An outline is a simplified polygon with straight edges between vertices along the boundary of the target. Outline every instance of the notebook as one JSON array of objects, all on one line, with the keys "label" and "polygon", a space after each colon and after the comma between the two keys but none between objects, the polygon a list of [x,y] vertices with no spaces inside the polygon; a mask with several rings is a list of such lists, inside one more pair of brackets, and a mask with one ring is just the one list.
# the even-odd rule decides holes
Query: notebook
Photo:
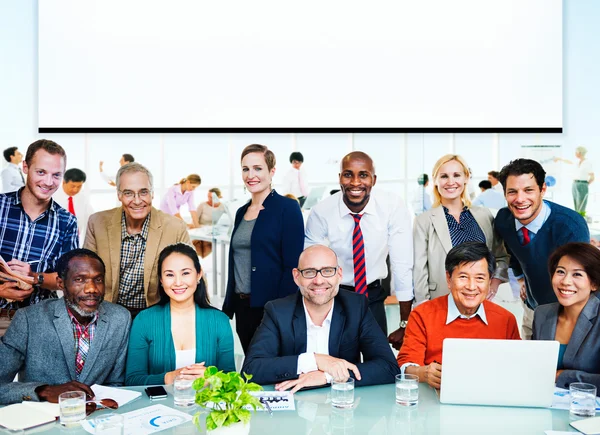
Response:
[{"label": "notebook", "polygon": [[46,402],[32,402],[24,401],[24,402],[10,405],[0,408],[0,425],[11,430],[26,429],[42,425],[47,423],[54,422],[59,415],[59,405]]}]

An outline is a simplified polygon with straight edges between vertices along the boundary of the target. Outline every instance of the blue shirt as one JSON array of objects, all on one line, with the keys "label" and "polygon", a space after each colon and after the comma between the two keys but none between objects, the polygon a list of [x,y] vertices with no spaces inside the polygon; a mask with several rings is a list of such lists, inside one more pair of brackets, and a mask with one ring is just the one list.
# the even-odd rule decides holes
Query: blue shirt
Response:
[{"label": "blue shirt", "polygon": [[520,229],[525,226],[529,232],[530,240],[532,240],[539,231],[550,215],[551,209],[546,203],[542,201],[542,209],[540,213],[533,221],[526,225],[524,225],[516,219],[514,219],[515,223],[515,226],[520,242],[523,243],[523,233]]},{"label": "blue shirt", "polygon": [[497,191],[493,189],[488,189],[483,192],[473,201],[472,206],[480,206],[494,209],[499,210],[507,205],[504,195]]},{"label": "blue shirt", "polygon": [[460,222],[457,222],[455,218],[450,214],[448,209],[444,206],[442,206],[444,211],[453,247],[457,246],[468,241],[478,241],[484,243],[486,243],[485,235],[477,223],[475,219],[467,207],[464,207],[460,215]]},{"label": "blue shirt", "polygon": [[[51,200],[49,207],[42,214],[32,221],[25,212],[22,205],[20,195],[24,188],[20,190],[0,195],[0,254],[5,261],[16,259],[30,264],[32,272],[47,273],[55,270],[57,260],[65,253],[78,247],[78,233],[76,217]],[[5,298],[0,298],[0,308],[16,309],[20,307],[37,303],[44,299],[55,298],[57,293],[36,286],[30,297],[22,302],[8,302]]]}]

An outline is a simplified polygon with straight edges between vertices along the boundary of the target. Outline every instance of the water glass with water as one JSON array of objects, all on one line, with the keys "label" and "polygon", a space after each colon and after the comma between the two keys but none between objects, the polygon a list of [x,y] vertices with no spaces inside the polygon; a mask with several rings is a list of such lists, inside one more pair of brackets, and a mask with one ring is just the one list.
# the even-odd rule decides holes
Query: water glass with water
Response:
[{"label": "water glass with water", "polygon": [[109,413],[98,417],[94,419],[93,423],[95,430],[94,434],[111,435],[124,435],[124,416],[114,413]]},{"label": "water glass with water", "polygon": [[583,417],[591,417],[595,416],[596,402],[596,386],[588,383],[571,383],[569,387],[571,403],[570,406],[570,414],[574,416]]},{"label": "water glass with water", "polygon": [[80,421],[84,420],[86,416],[85,406],[86,398],[86,394],[82,391],[71,391],[60,394],[58,400],[59,401],[60,423],[65,426],[74,426],[78,425]]},{"label": "water glass with water", "polygon": [[192,386],[194,381],[195,380],[186,378],[186,376],[182,375],[178,375],[175,379],[173,384],[174,400],[174,405],[182,407],[187,407],[191,406],[195,404],[195,391]]},{"label": "water glass with water", "polygon": [[405,406],[414,406],[418,404],[419,390],[419,380],[418,376],[409,374],[399,374],[395,376],[396,394],[396,403]]},{"label": "water glass with water", "polygon": [[350,377],[345,381],[340,381],[332,380],[331,389],[331,402],[333,407],[342,408],[348,408],[353,406],[354,400],[354,379]]}]

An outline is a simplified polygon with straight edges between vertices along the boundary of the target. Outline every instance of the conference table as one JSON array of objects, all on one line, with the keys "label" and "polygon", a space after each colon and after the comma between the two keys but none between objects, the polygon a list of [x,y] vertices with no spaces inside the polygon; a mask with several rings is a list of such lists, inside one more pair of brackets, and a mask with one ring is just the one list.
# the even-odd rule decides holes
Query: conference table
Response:
[{"label": "conference table", "polygon": [[[251,417],[250,434],[277,434],[294,435],[298,434],[355,435],[433,435],[438,434],[483,435],[528,435],[543,434],[547,430],[578,432],[569,427],[569,412],[565,410],[526,408],[450,405],[441,405],[434,389],[422,383],[419,389],[420,398],[417,406],[409,408],[395,404],[395,385],[385,385],[356,388],[354,408],[348,409],[336,409],[331,406],[328,387],[295,393],[295,411],[273,411],[272,417],[268,412],[258,411]],[[169,398],[158,401],[150,401],[143,392],[144,387],[126,387],[143,393],[142,397],[121,407],[117,412],[124,413],[156,404],[161,404],[181,410],[173,405],[172,386],[166,386]],[[204,422],[207,411],[197,406],[182,410],[190,415],[201,413],[202,428],[198,430],[191,421],[160,432],[166,434],[186,434],[205,433]],[[57,422],[27,430],[26,434],[41,433],[48,434],[87,434],[83,428],[65,429]],[[109,411],[103,410],[92,414],[89,419]],[[515,385],[515,395],[520,387]]]},{"label": "conference table", "polygon": [[[218,295],[222,298],[225,298],[227,269],[227,246],[230,242],[231,236],[228,227],[210,226],[204,226],[199,228],[189,229],[188,231],[191,240],[200,240],[212,243],[212,288],[210,289],[213,295]],[[219,271],[221,276],[220,281],[217,278]]]}]

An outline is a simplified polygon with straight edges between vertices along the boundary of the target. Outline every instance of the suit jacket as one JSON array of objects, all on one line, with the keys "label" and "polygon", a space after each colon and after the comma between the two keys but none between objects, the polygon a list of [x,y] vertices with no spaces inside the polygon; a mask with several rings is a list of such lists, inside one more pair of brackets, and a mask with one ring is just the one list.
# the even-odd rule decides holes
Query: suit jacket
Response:
[{"label": "suit jacket", "polygon": [[[251,292],[250,303],[252,307],[263,307],[266,302],[297,292],[297,285],[293,282],[292,269],[298,265],[298,260],[304,245],[304,223],[301,211],[297,201],[281,196],[273,190],[263,202],[264,209],[260,211],[255,223],[251,238]],[[233,302],[235,291],[234,264],[233,249],[229,250],[229,260],[227,291],[222,311],[232,319],[234,313]],[[249,202],[236,211],[235,224],[232,234],[232,239],[240,223],[250,204]]]},{"label": "suit jacket", "polygon": [[[414,257],[413,278],[416,303],[420,303],[424,301],[446,295],[450,292],[446,281],[445,264],[446,256],[452,248],[452,243],[444,211],[442,206],[437,206],[416,217],[414,224]],[[501,279],[504,283],[508,281],[508,256],[501,239],[494,230],[493,226],[494,218],[488,209],[474,206],[469,209],[485,236],[487,246],[495,256],[497,268],[493,277]]]},{"label": "suit jacket", "polygon": [[[96,252],[102,259],[106,265],[105,284],[105,300],[117,303],[120,278],[121,250],[121,222],[123,210],[121,206],[113,209],[96,213],[90,216],[83,247]],[[144,289],[147,307],[157,303],[159,299],[158,290],[158,274],[157,265],[160,252],[168,245],[180,242],[192,245],[185,221],[164,213],[152,207],[150,214],[150,220],[144,260]]]},{"label": "suit jacket", "polygon": [[[594,384],[600,391],[600,324],[598,320],[600,309],[600,300],[592,294],[579,316],[563,357],[563,363],[564,371],[557,377],[556,386],[568,389],[571,382],[582,382]],[[558,302],[539,306],[535,309],[533,325],[533,340],[555,340],[558,317],[561,306]]]},{"label": "suit jacket", "polygon": [[[67,311],[64,299],[53,299],[18,310],[7,331],[0,341],[0,405],[9,404],[26,400],[39,401],[35,389],[44,384],[55,385],[77,380],[87,385],[99,384],[121,386],[125,379],[125,365],[131,319],[129,312],[123,307],[105,302],[99,305],[99,314],[95,333],[81,374],[77,377],[75,366],[76,345],[71,320]],[[18,372],[20,382],[12,382]]]},{"label": "suit jacket", "polygon": [[[353,292],[339,291],[335,298],[329,336],[329,355],[340,358],[357,365],[362,379],[356,382],[357,386],[390,383],[394,382],[395,375],[399,373],[399,367],[385,336],[368,307],[368,299],[362,295]],[[302,294],[298,292],[290,296],[267,303],[263,319],[253,338],[242,369],[242,373],[248,373],[254,376],[252,380],[261,384],[271,384],[298,378],[297,369],[298,357],[307,350],[307,327]],[[364,360],[361,364],[361,352]]]}]

